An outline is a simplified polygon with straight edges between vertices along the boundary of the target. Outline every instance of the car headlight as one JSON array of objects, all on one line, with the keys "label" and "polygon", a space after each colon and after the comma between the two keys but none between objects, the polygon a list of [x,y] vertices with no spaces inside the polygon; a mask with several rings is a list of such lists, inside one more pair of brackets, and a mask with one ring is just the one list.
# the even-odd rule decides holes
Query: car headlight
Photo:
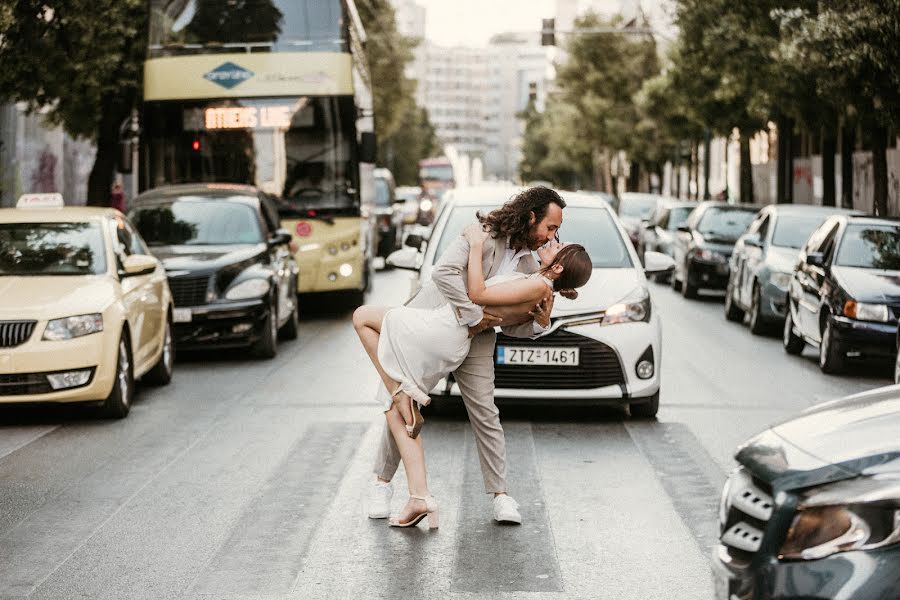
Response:
[{"label": "car headlight", "polygon": [[785,290],[789,287],[792,274],[787,272],[772,272],[770,275],[770,280],[774,285],[783,290]]},{"label": "car headlight", "polygon": [[432,210],[433,206],[433,202],[428,199],[423,199],[419,205],[419,209],[423,212],[428,212]]},{"label": "car headlight", "polygon": [[242,282],[232,287],[226,292],[225,297],[228,300],[241,300],[261,297],[267,294],[271,288],[268,280],[260,278],[254,278]]},{"label": "car headlight", "polygon": [[721,263],[723,264],[728,262],[728,258],[723,254],[710,250],[702,248],[698,248],[693,253],[693,258],[703,261],[715,263]]},{"label": "car headlight", "polygon": [[872,550],[900,543],[900,479],[875,475],[843,481],[823,486],[806,493],[798,505],[798,512],[793,521],[779,554],[780,558],[798,560],[817,560],[836,553],[857,550]]},{"label": "car headlight", "polygon": [[852,300],[847,300],[844,305],[843,310],[844,315],[851,318],[863,321],[886,322],[890,322],[890,311],[888,305],[863,303]]},{"label": "car headlight", "polygon": [[74,316],[51,320],[48,323],[43,334],[42,340],[55,341],[65,340],[83,336],[102,331],[103,329],[103,322],[102,315],[98,313]]},{"label": "car headlight", "polygon": [[650,320],[651,307],[649,293],[646,288],[641,287],[622,301],[611,306],[604,311],[580,316],[563,323],[563,327],[570,327],[593,324],[608,325],[633,322],[646,322]]}]

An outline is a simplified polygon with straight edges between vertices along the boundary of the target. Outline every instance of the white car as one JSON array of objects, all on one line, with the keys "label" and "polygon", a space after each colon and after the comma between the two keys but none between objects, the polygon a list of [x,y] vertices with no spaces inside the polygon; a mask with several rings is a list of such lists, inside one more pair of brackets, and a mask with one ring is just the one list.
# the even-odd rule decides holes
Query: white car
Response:
[{"label": "white car", "polygon": [[[619,219],[605,201],[589,194],[560,192],[566,202],[560,236],[563,241],[583,244],[592,259],[594,267],[592,276],[575,301],[556,297],[549,330],[535,339],[514,338],[498,334],[495,356],[495,397],[621,405],[627,403],[633,416],[651,418],[657,414],[659,404],[661,343],[661,322],[650,296],[646,274],[666,272],[674,267],[672,259],[657,252],[647,252],[644,269]],[[430,278],[431,271],[441,254],[466,225],[474,222],[476,211],[488,212],[512,197],[518,188],[494,187],[454,189],[448,192],[427,241],[420,236],[408,236],[407,247],[392,254],[387,261],[394,266],[419,271],[412,291]],[[459,396],[459,390],[451,375],[436,386],[432,394]]]}]

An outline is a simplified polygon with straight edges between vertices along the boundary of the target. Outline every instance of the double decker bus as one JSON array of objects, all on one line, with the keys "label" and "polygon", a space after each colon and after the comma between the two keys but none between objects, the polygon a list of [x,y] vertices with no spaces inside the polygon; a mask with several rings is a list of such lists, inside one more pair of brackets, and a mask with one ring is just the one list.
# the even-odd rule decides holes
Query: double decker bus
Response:
[{"label": "double decker bus", "polygon": [[274,199],[283,225],[293,234],[299,267],[298,292],[346,292],[360,302],[371,283],[376,236],[373,210],[375,144],[370,80],[362,48],[365,34],[352,0],[149,0],[151,10],[148,55],[144,68],[144,100],[141,117],[141,142],[138,170],[141,190],[176,183],[239,183],[253,185]]}]

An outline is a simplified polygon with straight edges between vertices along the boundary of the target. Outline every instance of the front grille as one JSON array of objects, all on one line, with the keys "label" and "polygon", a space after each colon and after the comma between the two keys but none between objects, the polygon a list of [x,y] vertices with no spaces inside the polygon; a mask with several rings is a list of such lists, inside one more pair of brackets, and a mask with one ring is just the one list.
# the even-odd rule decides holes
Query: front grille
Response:
[{"label": "front grille", "polygon": [[169,286],[172,293],[175,306],[180,307],[190,307],[203,305],[207,304],[207,292],[209,284],[209,276],[203,276],[201,277],[178,277],[169,279]]},{"label": "front grille", "polygon": [[33,332],[37,321],[0,321],[0,347],[8,348],[17,346],[23,343],[29,339]]},{"label": "front grille", "polygon": [[536,339],[513,338],[502,334],[497,335],[497,346],[538,347],[579,347],[579,367],[571,367],[547,365],[497,365],[495,352],[495,387],[500,388],[529,389],[589,389],[625,383],[624,373],[617,355],[611,347],[593,339],[561,330]]},{"label": "front grille", "polygon": [[10,396],[49,393],[53,391],[46,378],[43,374],[37,373],[25,373],[21,374],[0,374],[0,397],[5,396]]},{"label": "front grille", "polygon": [[767,524],[775,507],[770,486],[752,477],[746,469],[740,468],[730,478],[727,487],[725,522],[720,522],[720,542],[727,547],[733,555],[748,560],[759,550]]}]

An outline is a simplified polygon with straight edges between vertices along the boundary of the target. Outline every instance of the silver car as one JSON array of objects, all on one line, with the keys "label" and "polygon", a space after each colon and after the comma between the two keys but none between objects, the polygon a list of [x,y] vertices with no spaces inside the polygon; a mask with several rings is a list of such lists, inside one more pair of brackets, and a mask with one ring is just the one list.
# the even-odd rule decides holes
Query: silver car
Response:
[{"label": "silver car", "polygon": [[[648,220],[643,222],[638,241],[637,251],[642,260],[646,251],[656,251],[674,258],[673,244],[678,228],[685,223],[692,210],[697,206],[697,202],[682,201],[672,198],[663,197],[658,200],[656,208]],[[657,280],[664,281],[669,279],[667,274]]]},{"label": "silver car", "polygon": [[830,207],[782,204],[766,206],[760,210],[746,231],[737,241],[730,260],[730,276],[726,290],[725,315],[729,321],[741,322],[748,312],[751,332],[756,335],[762,334],[784,321],[788,287],[799,251],[811,234],[828,217],[834,214],[862,214],[858,212]]}]

